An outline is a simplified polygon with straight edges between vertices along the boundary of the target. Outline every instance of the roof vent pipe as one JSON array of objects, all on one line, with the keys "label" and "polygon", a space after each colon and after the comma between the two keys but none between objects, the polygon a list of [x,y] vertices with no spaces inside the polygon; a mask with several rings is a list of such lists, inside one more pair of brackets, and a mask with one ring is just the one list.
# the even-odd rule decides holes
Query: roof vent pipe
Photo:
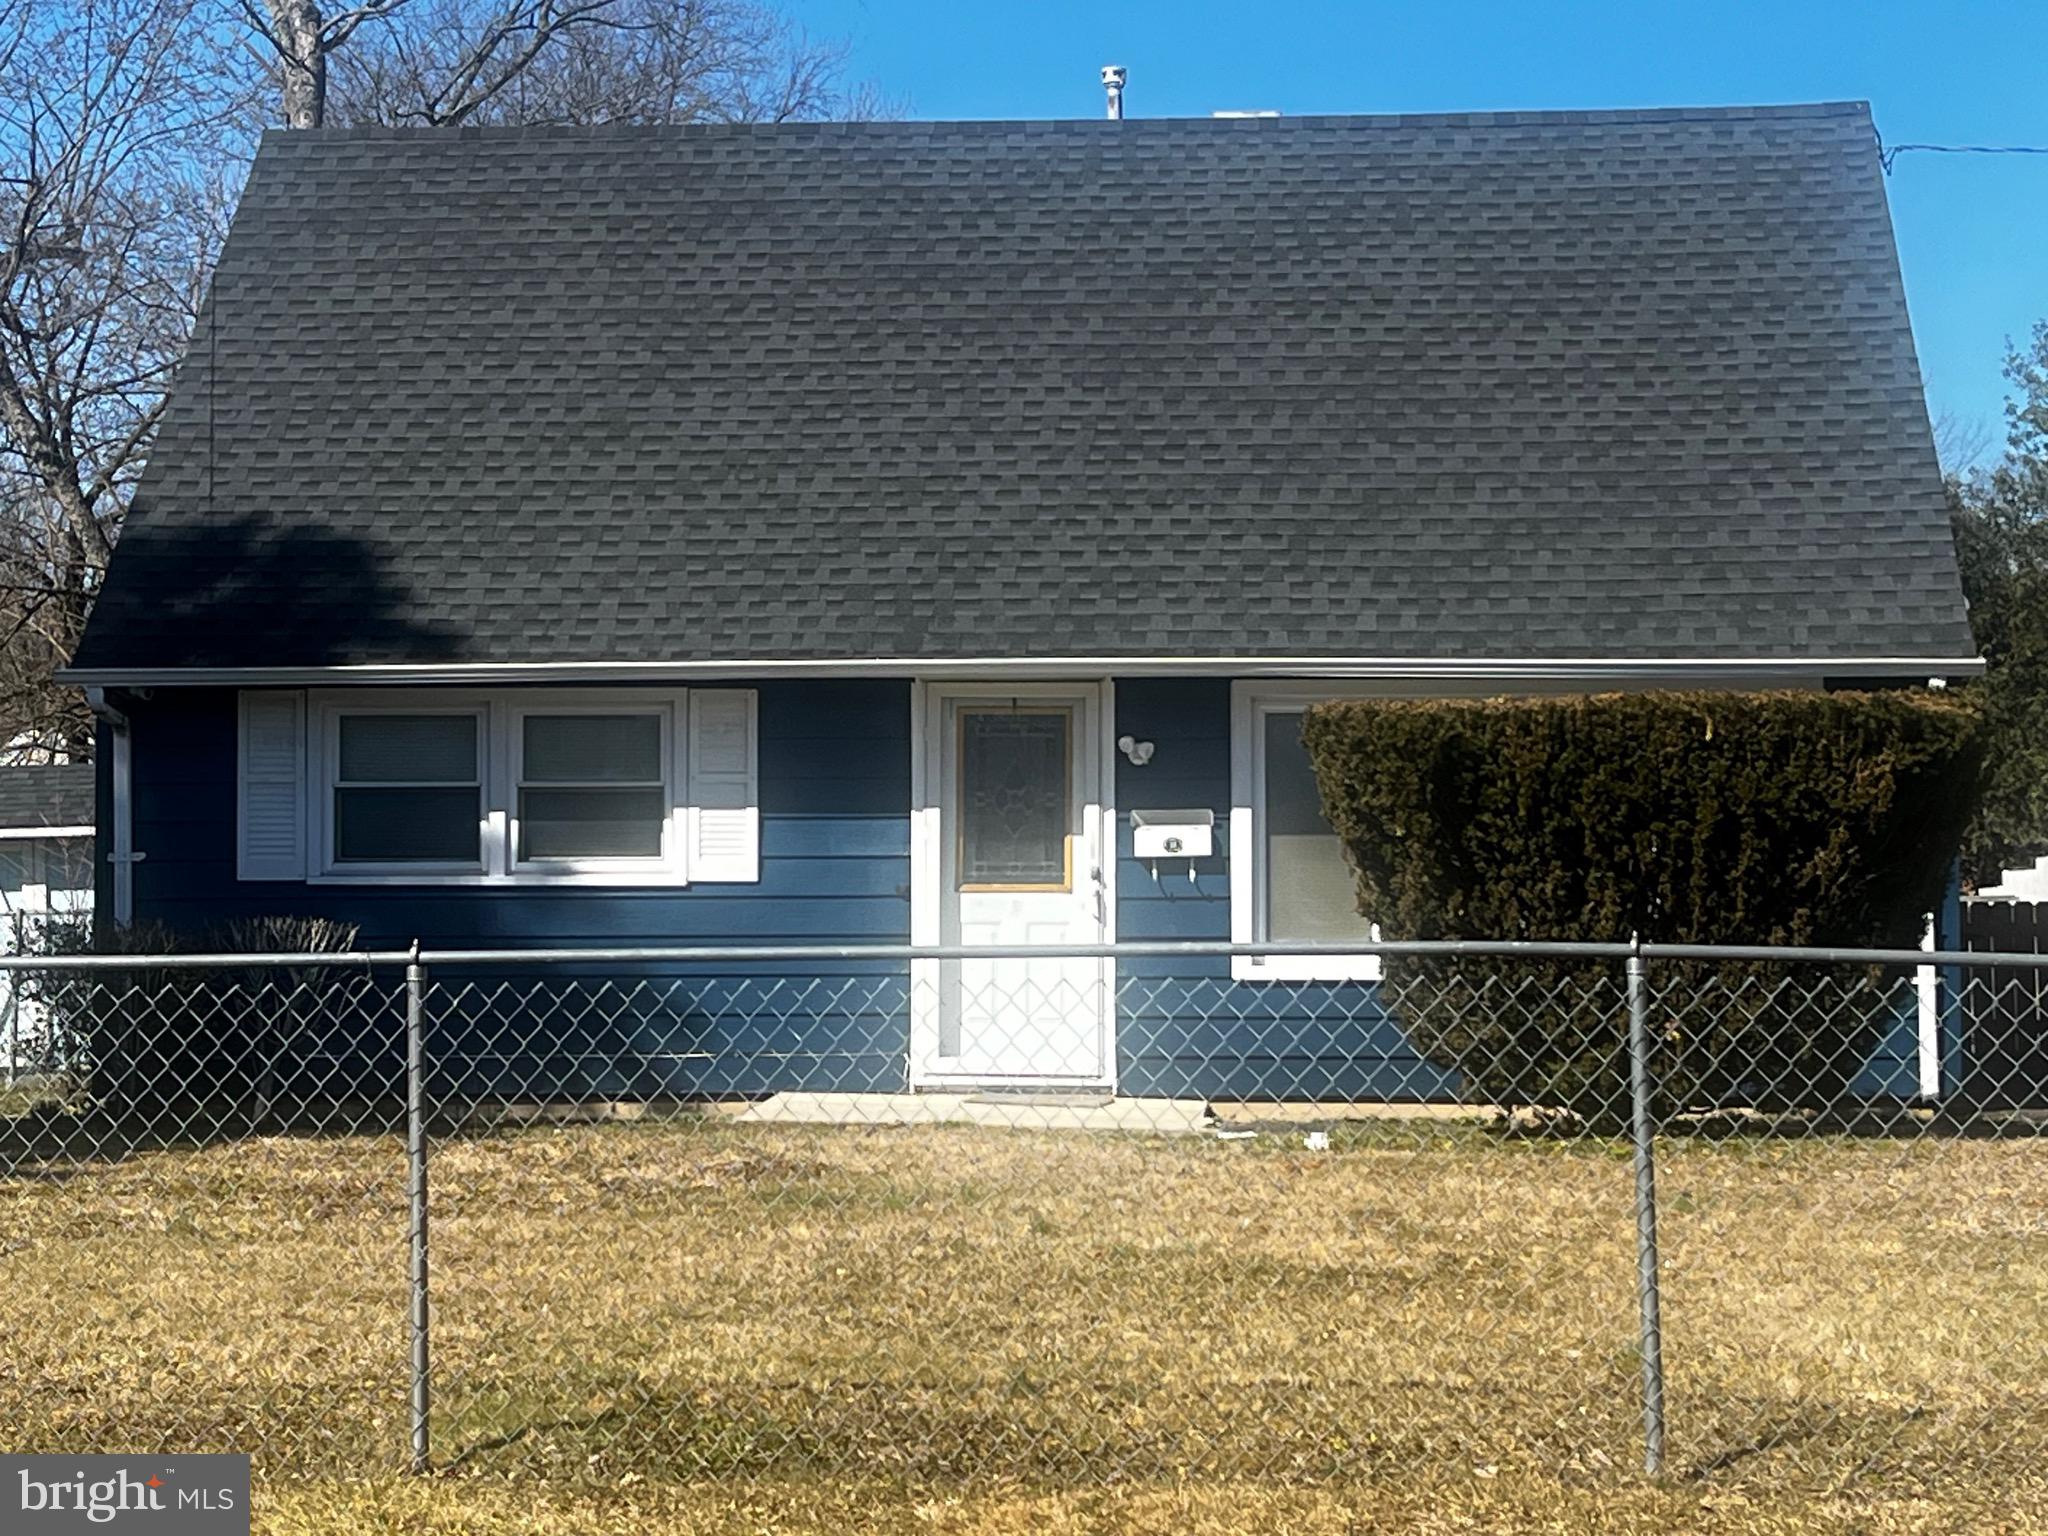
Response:
[{"label": "roof vent pipe", "polygon": [[1107,95],[1107,119],[1120,122],[1123,118],[1123,92],[1127,77],[1127,71],[1124,66],[1108,65],[1101,69],[1101,79]]}]

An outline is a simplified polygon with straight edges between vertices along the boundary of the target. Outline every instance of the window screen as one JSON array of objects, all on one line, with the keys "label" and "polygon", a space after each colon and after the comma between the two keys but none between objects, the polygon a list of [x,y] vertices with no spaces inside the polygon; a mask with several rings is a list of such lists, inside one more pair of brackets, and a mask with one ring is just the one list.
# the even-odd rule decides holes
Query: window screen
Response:
[{"label": "window screen", "polygon": [[611,714],[528,714],[522,717],[521,774],[518,795],[519,857],[522,861],[591,858],[661,858],[670,802],[663,771],[660,715],[651,712]]},{"label": "window screen", "polygon": [[1264,715],[1264,797],[1262,812],[1265,940],[1311,943],[1370,939],[1370,922],[1358,913],[1355,879],[1339,838],[1324,819],[1313,770],[1301,739],[1302,715],[1276,712]]},{"label": "window screen", "polygon": [[480,861],[480,785],[477,718],[471,714],[343,714],[338,721],[339,765],[334,794],[334,852],[336,862],[470,864]]}]

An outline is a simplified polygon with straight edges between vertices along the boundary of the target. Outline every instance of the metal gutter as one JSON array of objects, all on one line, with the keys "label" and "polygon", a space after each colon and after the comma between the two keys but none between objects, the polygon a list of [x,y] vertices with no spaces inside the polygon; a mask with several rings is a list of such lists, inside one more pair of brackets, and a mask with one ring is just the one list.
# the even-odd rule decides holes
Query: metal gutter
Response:
[{"label": "metal gutter", "polygon": [[132,921],[134,904],[134,865],[140,857],[133,848],[132,736],[128,716],[106,698],[104,687],[88,684],[84,690],[89,708],[94,715],[109,726],[111,739],[112,847],[106,855],[112,867],[112,919],[117,926],[126,926]]},{"label": "metal gutter", "polygon": [[1578,658],[1439,659],[1403,657],[1077,656],[1070,657],[933,659],[908,657],[572,662],[377,663],[318,666],[219,666],[62,669],[58,681],[89,688],[199,686],[277,687],[508,682],[637,682],[794,677],[853,678],[913,677],[934,680],[1179,676],[1347,678],[1421,682],[1461,681],[1688,682],[1798,683],[1843,676],[1950,678],[1974,677],[1985,669],[1981,657],[1925,656]]}]

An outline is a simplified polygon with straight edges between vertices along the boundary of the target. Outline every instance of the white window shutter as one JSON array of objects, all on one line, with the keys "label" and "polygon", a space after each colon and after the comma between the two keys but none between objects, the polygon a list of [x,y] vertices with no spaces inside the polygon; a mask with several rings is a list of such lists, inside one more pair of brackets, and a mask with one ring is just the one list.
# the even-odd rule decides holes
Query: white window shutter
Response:
[{"label": "white window shutter", "polygon": [[307,875],[304,753],[305,749],[305,694],[297,691],[243,691],[239,696],[238,762],[237,877],[241,880],[303,880]]},{"label": "white window shutter", "polygon": [[692,689],[688,696],[687,757],[688,761],[687,876],[692,882],[755,882],[760,878],[758,784],[757,695],[753,689]]}]

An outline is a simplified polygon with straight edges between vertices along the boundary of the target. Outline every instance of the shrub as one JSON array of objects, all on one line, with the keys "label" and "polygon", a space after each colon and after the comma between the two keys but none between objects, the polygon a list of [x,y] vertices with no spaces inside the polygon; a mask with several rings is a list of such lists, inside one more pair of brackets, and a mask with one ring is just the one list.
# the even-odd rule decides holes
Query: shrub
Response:
[{"label": "shrub", "polygon": [[[1979,720],[1971,708],[1939,693],[1682,693],[1520,699],[1333,702],[1309,711],[1303,729],[1327,813],[1355,867],[1361,907],[1390,939],[1486,938],[1908,947],[1918,941],[1922,914],[1940,902],[1982,770]],[[1388,959],[1389,995],[1420,1050],[1464,1074],[1470,1091],[1503,1105],[1563,1105],[1599,1117],[1625,1102],[1625,1023],[1612,963]],[[1661,1083],[1681,1103],[1812,1103],[1839,1095],[1886,1025],[1880,990],[1862,986],[1800,1006],[1782,968],[1663,965],[1656,1017]]]},{"label": "shrub", "polygon": [[[194,970],[140,965],[111,971],[37,973],[31,985],[56,1026],[84,1046],[94,1102],[121,1118],[151,1124],[159,1132],[209,1132],[247,1116],[261,1126],[287,1088],[306,1095],[322,1087],[315,1058],[320,1030],[353,1023],[351,996],[364,978],[334,967],[239,967]],[[190,931],[148,921],[123,927],[99,923],[89,935],[75,930],[50,945],[51,952],[136,956],[229,953],[340,953],[355,947],[356,927],[322,918],[279,916],[239,920]]]}]

